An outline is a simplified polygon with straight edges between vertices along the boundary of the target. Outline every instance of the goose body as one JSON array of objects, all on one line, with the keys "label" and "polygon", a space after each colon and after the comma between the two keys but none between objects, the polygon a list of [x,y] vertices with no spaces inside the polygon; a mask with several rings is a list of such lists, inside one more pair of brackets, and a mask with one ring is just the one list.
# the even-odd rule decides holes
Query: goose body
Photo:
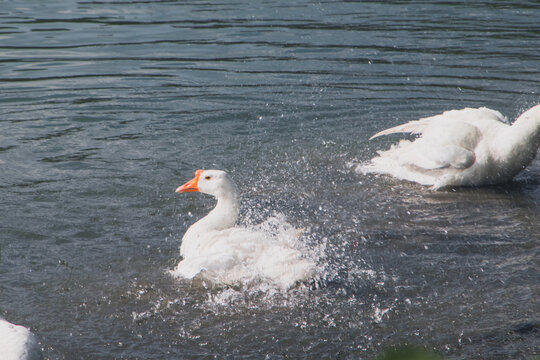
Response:
[{"label": "goose body", "polygon": [[25,327],[19,325],[15,325],[1,318],[0,319],[0,358],[4,360],[35,360],[42,359],[42,352],[34,334]]},{"label": "goose body", "polygon": [[308,280],[314,273],[314,263],[303,256],[299,249],[298,231],[279,217],[272,218],[257,226],[235,226],[239,211],[239,196],[237,187],[227,173],[219,170],[198,170],[193,179],[175,190],[179,193],[197,191],[212,195],[217,199],[216,206],[209,214],[192,225],[183,236],[180,251],[183,258],[172,272],[173,275],[189,279],[199,276],[217,283],[231,285],[256,281],[267,281],[281,288],[287,289],[299,281]]},{"label": "goose body", "polygon": [[379,151],[378,155],[367,164],[362,164],[357,167],[357,172],[387,174],[397,178],[431,186],[435,189],[451,186],[477,186],[503,183],[511,180],[534,160],[540,143],[540,105],[536,105],[519,116],[511,126],[500,112],[483,107],[448,111],[438,115],[410,122],[379,132],[369,139],[395,133],[407,133],[419,135],[414,141],[402,140],[385,151]]}]

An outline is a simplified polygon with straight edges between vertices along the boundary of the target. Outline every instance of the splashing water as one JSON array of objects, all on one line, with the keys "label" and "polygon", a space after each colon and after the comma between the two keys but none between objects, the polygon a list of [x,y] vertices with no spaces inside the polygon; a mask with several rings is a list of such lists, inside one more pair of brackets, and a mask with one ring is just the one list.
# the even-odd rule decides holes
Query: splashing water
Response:
[{"label": "splashing water", "polygon": [[191,279],[197,282],[202,282],[205,287],[222,284],[251,288],[256,287],[260,288],[260,284],[264,286],[276,286],[285,290],[301,281],[308,281],[316,278],[316,259],[310,258],[305,253],[306,247],[300,240],[302,231],[295,228],[286,221],[284,215],[278,214],[257,225],[239,226],[228,229],[206,233],[199,238],[201,256],[182,260],[179,265],[170,273],[175,276]]}]

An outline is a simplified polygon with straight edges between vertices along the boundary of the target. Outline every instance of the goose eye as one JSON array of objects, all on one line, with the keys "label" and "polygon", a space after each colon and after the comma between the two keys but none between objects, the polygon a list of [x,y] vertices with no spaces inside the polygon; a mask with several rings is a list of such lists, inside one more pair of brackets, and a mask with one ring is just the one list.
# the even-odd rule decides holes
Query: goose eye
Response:
[{"label": "goose eye", "polygon": [[211,178],[211,176],[205,176],[206,181],[207,180],[210,180]]}]

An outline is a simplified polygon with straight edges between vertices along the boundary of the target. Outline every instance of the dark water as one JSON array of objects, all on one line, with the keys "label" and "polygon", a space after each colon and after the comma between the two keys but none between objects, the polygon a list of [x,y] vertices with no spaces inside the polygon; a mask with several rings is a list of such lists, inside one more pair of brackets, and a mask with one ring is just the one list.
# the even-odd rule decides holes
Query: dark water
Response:
[{"label": "dark water", "polygon": [[[397,123],[466,106],[486,106],[501,111],[511,119],[540,100],[540,4],[536,1],[509,2],[503,1],[368,1],[364,2],[254,1],[24,1],[0,2],[0,314],[11,321],[29,326],[40,338],[46,359],[312,358],[317,359],[369,359],[393,343],[421,344],[451,359],[529,359],[540,354],[540,163],[538,159],[511,184],[498,187],[434,192],[419,186],[382,177],[357,175],[353,167],[396,139],[367,140],[372,133]],[[212,206],[212,200],[198,194],[180,196],[172,192],[199,168],[228,169],[243,193],[242,222],[260,222],[275,212],[284,213],[290,223],[305,229],[305,243],[319,251],[320,287],[301,286],[286,293],[257,289],[206,289],[199,284],[174,280],[165,272],[179,261],[178,247],[184,230]]]}]

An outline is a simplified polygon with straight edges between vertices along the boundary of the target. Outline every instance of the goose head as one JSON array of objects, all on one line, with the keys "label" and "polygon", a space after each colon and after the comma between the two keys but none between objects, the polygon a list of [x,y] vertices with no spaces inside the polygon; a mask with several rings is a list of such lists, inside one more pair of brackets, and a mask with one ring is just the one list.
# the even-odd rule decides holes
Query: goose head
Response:
[{"label": "goose head", "polygon": [[199,192],[211,195],[217,198],[237,197],[238,190],[235,184],[226,172],[219,170],[196,170],[194,178],[176,189],[176,193],[193,192]]},{"label": "goose head", "polygon": [[189,228],[184,236],[182,244],[181,253],[185,254],[188,250],[192,235],[195,234],[195,239],[201,234],[213,230],[222,230],[234,226],[239,213],[239,201],[238,190],[235,184],[225,171],[218,170],[196,170],[194,178],[176,189],[176,193],[195,192],[199,192],[211,195],[217,199],[217,203],[214,209],[205,217],[201,219]]}]

